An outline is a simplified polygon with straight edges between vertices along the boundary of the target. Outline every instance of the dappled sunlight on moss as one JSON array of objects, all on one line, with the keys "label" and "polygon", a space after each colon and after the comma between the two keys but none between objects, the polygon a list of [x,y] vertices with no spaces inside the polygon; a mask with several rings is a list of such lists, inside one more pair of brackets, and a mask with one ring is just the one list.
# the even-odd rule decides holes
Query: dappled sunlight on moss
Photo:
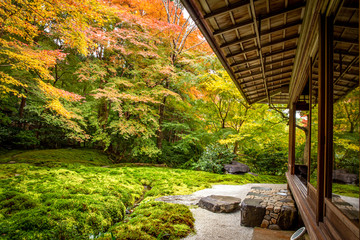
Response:
[{"label": "dappled sunlight on moss", "polygon": [[[286,178],[277,176],[229,175],[223,175],[205,172],[188,170],[154,167],[117,167],[112,165],[108,167],[102,167],[79,163],[83,156],[78,159],[50,158],[43,161],[51,164],[38,164],[40,157],[27,157],[29,154],[22,153],[23,158],[17,161],[25,163],[5,164],[0,164],[0,235],[6,239],[41,239],[58,238],[67,239],[87,238],[92,235],[111,239],[111,233],[119,239],[155,239],[159,237],[170,239],[186,236],[193,228],[193,220],[190,210],[185,206],[154,202],[154,198],[166,195],[185,195],[209,187],[214,184],[279,183],[284,183]],[[125,208],[132,208],[136,200],[143,198],[143,202],[129,215],[125,215]],[[144,186],[151,186],[150,190],[144,192]],[[48,151],[48,156],[55,156]],[[103,162],[97,161],[98,166]]]}]

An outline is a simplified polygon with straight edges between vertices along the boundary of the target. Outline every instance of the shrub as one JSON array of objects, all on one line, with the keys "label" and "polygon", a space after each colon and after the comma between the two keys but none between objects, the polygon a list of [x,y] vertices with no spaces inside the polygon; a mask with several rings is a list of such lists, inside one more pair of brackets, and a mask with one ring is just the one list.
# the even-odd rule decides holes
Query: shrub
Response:
[{"label": "shrub", "polygon": [[245,153],[247,161],[246,162],[254,172],[264,174],[279,175],[283,175],[287,170],[287,164],[288,160],[287,155],[287,150],[280,147],[274,146],[269,144],[260,149],[248,149]]},{"label": "shrub", "polygon": [[211,144],[213,145],[209,145],[203,153],[200,158],[197,162],[193,164],[193,169],[216,173],[223,173],[224,170],[223,165],[229,163],[236,158],[236,155],[229,149],[222,145],[216,144]]}]

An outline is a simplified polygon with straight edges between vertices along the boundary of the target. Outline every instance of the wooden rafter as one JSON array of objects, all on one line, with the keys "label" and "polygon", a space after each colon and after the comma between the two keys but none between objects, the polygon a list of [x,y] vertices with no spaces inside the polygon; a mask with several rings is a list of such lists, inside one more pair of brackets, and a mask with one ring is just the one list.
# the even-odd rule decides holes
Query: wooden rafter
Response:
[{"label": "wooden rafter", "polygon": [[[273,68],[265,68],[265,73],[273,71],[278,70],[289,67],[292,67],[293,64],[291,63],[289,64],[288,64],[281,66]],[[253,73],[245,75],[241,75],[241,78],[246,78],[257,75],[261,74],[263,72],[253,72]],[[236,71],[235,70],[234,74],[240,73]]]},{"label": "wooden rafter", "polygon": [[334,82],[335,85],[348,71],[349,71],[354,63],[358,61],[359,57],[360,56],[356,56],[350,63],[346,68],[340,75],[341,76],[338,76]]},{"label": "wooden rafter", "polygon": [[[297,20],[287,24],[272,28],[268,30],[264,30],[260,32],[261,36],[265,36],[279,31],[283,31],[287,29],[292,27],[301,25],[302,21],[301,20]],[[239,39],[229,42],[220,45],[220,48],[224,48],[238,44],[245,42],[249,40],[254,39],[256,38],[256,34],[252,34],[244,36],[240,39]]]},{"label": "wooden rafter", "polygon": [[[263,48],[276,45],[282,43],[283,43],[290,40],[296,39],[300,36],[298,34],[294,34],[294,35],[279,39],[262,45],[261,48]],[[233,57],[244,54],[249,52],[254,51],[259,49],[258,46],[255,46],[244,50],[227,56],[228,58]]]},{"label": "wooden rafter", "polygon": [[[266,66],[270,66],[270,65],[282,62],[288,60],[294,59],[294,56],[287,56],[289,57],[285,57],[280,59],[274,60],[270,62],[266,62],[265,64]],[[236,64],[232,64],[231,67],[235,67],[243,64],[244,63],[240,63]],[[242,72],[247,70],[247,68],[242,68],[244,69],[240,69],[237,71]],[[260,68],[260,65],[256,65],[259,66]],[[250,68],[249,69],[250,71]]]},{"label": "wooden rafter", "polygon": [[[305,6],[305,2],[301,2],[297,4],[295,4],[286,8],[282,9],[278,11],[274,11],[268,14],[261,17],[261,21],[266,20],[266,19],[281,15],[287,12],[290,12],[304,7]],[[253,24],[253,20],[251,19],[249,20],[245,20],[242,22],[238,23],[235,25],[222,29],[217,30],[213,32],[214,37],[215,36],[226,33],[230,31],[236,30],[236,29],[245,27],[250,25]],[[250,0],[250,4],[251,6],[251,2]]]},{"label": "wooden rafter", "polygon": [[[265,71],[264,61],[262,53],[262,48],[261,44],[260,33],[259,33],[261,28],[257,21],[255,9],[254,0],[250,0],[250,6],[252,17],[254,24],[254,28],[256,35],[257,44],[261,67],[263,80],[265,85],[266,94],[268,99],[268,103],[270,104],[270,97],[268,91],[266,80]],[[259,24],[261,24],[261,20],[259,20]]]},{"label": "wooden rafter", "polygon": [[[253,87],[257,87],[262,85],[265,83],[261,82],[256,84],[255,83],[251,85],[247,86],[246,85],[246,84],[250,84],[254,82],[248,82],[246,83],[242,83],[243,89],[245,90]],[[268,81],[269,84],[272,84],[276,82],[282,82],[278,84],[288,84],[290,82],[290,78],[286,78],[284,79],[280,79]]]},{"label": "wooden rafter", "polygon": [[244,1],[240,1],[233,4],[229,4],[228,6],[218,9],[215,11],[211,13],[207,14],[204,15],[204,19],[207,19],[216,17],[221,15],[224,14],[231,12],[240,8],[244,6],[249,4],[251,2],[248,0],[242,0]]}]

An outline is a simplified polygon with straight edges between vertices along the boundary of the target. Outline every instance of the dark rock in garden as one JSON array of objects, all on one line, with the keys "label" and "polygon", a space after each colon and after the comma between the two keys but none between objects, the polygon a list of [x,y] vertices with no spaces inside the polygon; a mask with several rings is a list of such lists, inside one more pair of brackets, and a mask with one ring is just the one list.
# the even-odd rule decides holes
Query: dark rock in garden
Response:
[{"label": "dark rock in garden", "polygon": [[211,195],[200,199],[199,203],[197,205],[202,208],[206,209],[213,212],[221,212],[219,213],[225,212],[227,213],[235,211],[239,209],[239,205],[241,201],[241,199],[239,198],[228,196],[215,195]]},{"label": "dark rock in garden", "polygon": [[231,164],[226,164],[224,165],[224,169],[225,169],[227,173],[232,174],[239,174],[246,173],[250,171],[250,168],[246,165],[245,164],[234,161],[233,160]]},{"label": "dark rock in garden", "polygon": [[282,229],[278,226],[280,225],[274,224],[273,224],[268,227],[268,228],[272,230],[280,230]]},{"label": "dark rock in garden", "polygon": [[297,211],[295,207],[287,206],[282,206],[279,218],[277,224],[278,222],[278,226],[283,230],[286,230],[291,228],[297,217]]},{"label": "dark rock in garden", "polygon": [[260,199],[245,199],[241,204],[241,225],[249,227],[257,227],[261,226],[262,221],[263,221],[266,210],[265,207],[264,207],[259,204],[263,201]]},{"label": "dark rock in garden", "polygon": [[333,175],[332,177],[334,182],[338,182],[348,184],[355,184],[359,182],[358,176],[355,174],[347,173],[345,170],[341,169],[336,169],[338,170],[333,170]]}]

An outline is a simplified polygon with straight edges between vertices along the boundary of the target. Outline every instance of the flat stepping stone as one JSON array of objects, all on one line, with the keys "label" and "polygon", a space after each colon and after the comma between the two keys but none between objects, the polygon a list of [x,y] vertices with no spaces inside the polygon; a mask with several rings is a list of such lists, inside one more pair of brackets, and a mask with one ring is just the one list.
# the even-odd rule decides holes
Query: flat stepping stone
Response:
[{"label": "flat stepping stone", "polygon": [[228,213],[233,212],[239,209],[239,205],[242,199],[238,198],[229,196],[215,195],[211,195],[200,199],[199,203],[197,205],[202,208],[206,209],[212,212],[219,213]]}]

